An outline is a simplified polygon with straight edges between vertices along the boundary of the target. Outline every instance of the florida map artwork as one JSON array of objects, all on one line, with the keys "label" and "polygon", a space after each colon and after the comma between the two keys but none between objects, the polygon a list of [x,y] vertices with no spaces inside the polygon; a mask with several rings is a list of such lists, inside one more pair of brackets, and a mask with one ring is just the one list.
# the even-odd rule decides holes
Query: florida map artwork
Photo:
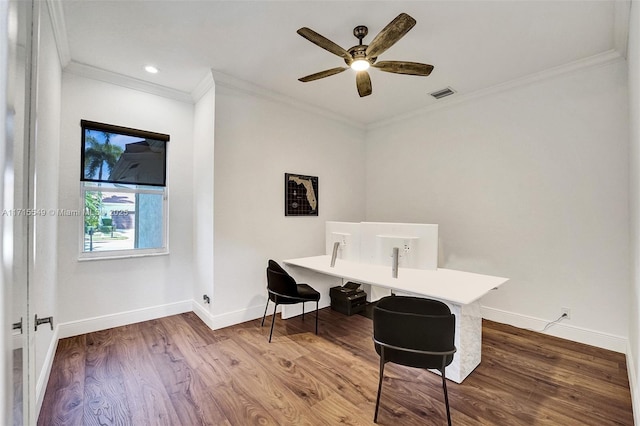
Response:
[{"label": "florida map artwork", "polygon": [[309,176],[297,174],[285,173],[285,216],[318,216],[318,176]]}]

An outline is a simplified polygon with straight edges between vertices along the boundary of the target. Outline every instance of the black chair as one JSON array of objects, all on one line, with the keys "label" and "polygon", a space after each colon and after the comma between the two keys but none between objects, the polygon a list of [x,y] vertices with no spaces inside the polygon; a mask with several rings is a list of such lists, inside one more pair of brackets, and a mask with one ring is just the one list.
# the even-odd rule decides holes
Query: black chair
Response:
[{"label": "black chair", "polygon": [[406,366],[427,369],[437,369],[441,372],[448,424],[451,425],[451,420],[445,375],[445,367],[451,363],[456,349],[454,342],[455,334],[455,317],[447,305],[439,301],[415,297],[397,296],[389,296],[381,299],[373,309],[374,342],[376,351],[380,356],[380,362],[379,383],[374,418],[374,423],[377,422],[378,412],[383,381],[384,365],[389,362]]},{"label": "black chair", "polygon": [[270,333],[269,342],[271,341],[276,315],[276,309],[279,304],[293,304],[302,303],[302,318],[304,321],[304,302],[316,301],[316,312],[315,333],[318,334],[318,305],[320,298],[320,293],[307,284],[299,284],[275,261],[269,259],[269,266],[267,267],[268,297],[267,303],[263,317],[261,326],[263,327],[269,302],[273,301],[275,304]]}]

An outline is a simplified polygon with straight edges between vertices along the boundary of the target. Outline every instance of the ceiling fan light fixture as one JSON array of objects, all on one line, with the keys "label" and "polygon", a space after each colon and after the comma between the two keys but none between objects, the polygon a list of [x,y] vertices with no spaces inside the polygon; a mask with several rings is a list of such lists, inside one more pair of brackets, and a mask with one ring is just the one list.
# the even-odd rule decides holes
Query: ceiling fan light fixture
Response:
[{"label": "ceiling fan light fixture", "polygon": [[364,59],[358,59],[354,61],[353,61],[350,66],[353,70],[358,71],[364,71],[370,68],[370,62]]}]

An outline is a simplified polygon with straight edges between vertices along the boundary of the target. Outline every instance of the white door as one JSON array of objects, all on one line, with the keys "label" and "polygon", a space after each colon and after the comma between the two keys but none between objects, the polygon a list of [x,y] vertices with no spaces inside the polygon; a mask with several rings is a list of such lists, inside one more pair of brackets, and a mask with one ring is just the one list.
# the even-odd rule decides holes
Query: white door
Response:
[{"label": "white door", "polygon": [[29,343],[31,320],[29,322],[27,274],[28,269],[27,254],[27,217],[21,209],[27,207],[28,165],[24,158],[32,126],[29,113],[31,80],[29,63],[31,54],[32,1],[12,0],[8,2],[1,2],[0,19],[4,25],[0,38],[0,92],[2,100],[2,119],[0,138],[0,241],[1,263],[0,286],[3,290],[0,309],[3,314],[2,331],[3,350],[0,359],[5,369],[2,373],[2,406],[0,410],[0,424],[28,425],[28,419],[33,417],[32,397],[33,391],[29,381]]}]

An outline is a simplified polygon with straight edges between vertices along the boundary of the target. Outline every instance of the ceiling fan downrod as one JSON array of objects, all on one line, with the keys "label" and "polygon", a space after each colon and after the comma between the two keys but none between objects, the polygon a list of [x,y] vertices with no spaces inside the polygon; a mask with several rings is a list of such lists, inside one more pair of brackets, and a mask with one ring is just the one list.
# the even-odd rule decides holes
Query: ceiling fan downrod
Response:
[{"label": "ceiling fan downrod", "polygon": [[365,26],[356,26],[353,31],[354,36],[359,39],[359,45],[363,45],[362,41],[364,37],[366,37],[368,33],[368,28]]}]

